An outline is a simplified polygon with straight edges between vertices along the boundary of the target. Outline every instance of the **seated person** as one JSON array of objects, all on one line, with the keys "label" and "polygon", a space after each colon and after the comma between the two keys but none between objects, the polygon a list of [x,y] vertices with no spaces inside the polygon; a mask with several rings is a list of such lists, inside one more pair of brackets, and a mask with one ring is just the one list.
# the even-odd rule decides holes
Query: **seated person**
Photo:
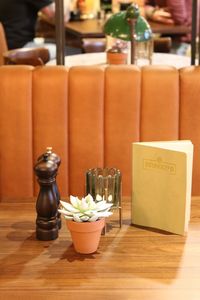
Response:
[{"label": "seated person", "polygon": [[[54,0],[0,0],[0,21],[3,25],[5,31],[8,47],[9,50],[18,48],[27,47],[45,47],[49,49],[50,55],[50,59],[56,58],[56,45],[52,43],[45,43],[41,44],[42,39],[36,39],[36,43],[34,39],[35,37],[35,29],[39,11],[45,16],[50,19],[55,17],[55,5]],[[64,0],[64,9],[65,13],[64,18],[65,18],[65,22],[69,20],[70,11],[70,0]],[[81,49],[76,48],[72,47],[66,47],[65,50],[67,55],[72,55],[81,53]]]},{"label": "seated person", "polygon": [[[39,10],[49,18],[53,18],[55,14],[55,6],[52,0],[0,0],[0,21],[3,25],[5,32],[6,37],[9,50],[29,46],[33,47],[38,45],[34,45],[33,41],[35,36],[35,28],[38,14]],[[49,48],[51,58],[55,57],[56,49],[54,44],[50,44],[52,45],[47,45],[48,50]]]},{"label": "seated person", "polygon": [[146,4],[145,9],[146,14],[147,18],[148,18],[154,21],[169,24],[176,24],[189,26],[191,25],[192,5],[192,0],[160,0],[148,0],[144,3]]},{"label": "seated person", "polygon": [[[145,2],[145,14],[147,18],[153,21],[158,22],[165,24],[172,24],[188,26],[189,28],[191,27],[192,11],[192,0],[148,0],[146,1]],[[186,33],[186,34],[180,37],[179,40],[178,44],[183,42],[183,44],[181,47],[181,51],[180,53],[187,51],[187,44],[190,43],[191,39],[191,34]],[[182,51],[182,47],[183,45],[183,49]]]}]

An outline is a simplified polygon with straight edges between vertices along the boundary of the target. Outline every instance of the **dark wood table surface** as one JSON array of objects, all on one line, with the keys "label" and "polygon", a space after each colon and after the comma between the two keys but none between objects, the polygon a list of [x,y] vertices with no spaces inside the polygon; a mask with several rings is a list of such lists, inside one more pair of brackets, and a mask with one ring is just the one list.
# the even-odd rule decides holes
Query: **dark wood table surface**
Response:
[{"label": "dark wood table surface", "polygon": [[137,227],[130,225],[130,201],[124,198],[123,227],[119,230],[116,213],[108,222],[108,231],[106,235],[101,237],[100,244],[97,252],[89,255],[82,255],[75,252],[71,242],[71,238],[64,222],[58,238],[53,241],[38,241],[35,237],[35,221],[36,215],[34,202],[12,203],[0,203],[0,299],[4,300],[15,299],[25,300],[29,299],[50,300],[54,299],[63,300],[77,300],[83,298],[89,300],[133,300],[171,300],[175,299],[186,300],[200,300],[200,198],[192,198],[192,204],[191,219],[187,236],[180,236]]},{"label": "dark wood table surface", "polygon": [[[71,34],[75,35],[76,37],[83,38],[101,38],[105,36],[103,32],[103,23],[98,20],[94,19],[89,20],[77,21],[72,21],[65,23],[65,30]],[[189,32],[191,30],[188,27],[180,25],[170,25],[153,22],[149,22],[150,25],[152,29],[153,33],[155,33],[167,35],[181,35]]]},{"label": "dark wood table surface", "polygon": [[[66,45],[74,47],[82,48],[82,39],[87,38],[103,38],[106,36],[103,32],[103,22],[96,19],[90,19],[86,20],[76,21],[65,22],[65,35]],[[189,32],[191,30],[187,27],[178,25],[168,25],[154,22],[150,22],[150,24],[154,33],[169,36],[179,36]],[[37,36],[42,36],[46,38],[51,38],[55,39],[55,23],[51,20],[42,15],[38,18]]]}]

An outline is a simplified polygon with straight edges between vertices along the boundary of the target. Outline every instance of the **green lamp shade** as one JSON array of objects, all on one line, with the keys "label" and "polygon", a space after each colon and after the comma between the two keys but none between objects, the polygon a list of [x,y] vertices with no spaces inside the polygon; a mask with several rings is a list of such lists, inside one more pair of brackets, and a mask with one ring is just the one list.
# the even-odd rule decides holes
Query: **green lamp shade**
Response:
[{"label": "green lamp shade", "polygon": [[140,14],[140,10],[138,4],[134,3],[130,5],[129,5],[126,11],[126,18],[129,19],[136,19],[138,18]]},{"label": "green lamp shade", "polygon": [[136,36],[136,41],[142,42],[143,41],[147,41],[151,39],[152,37],[152,32],[151,28],[149,24],[144,17],[140,16],[139,16],[137,20],[135,28]]},{"label": "green lamp shade", "polygon": [[127,22],[126,16],[126,12],[122,11],[112,15],[105,23],[104,25],[104,29],[103,29],[105,34],[108,35],[113,36],[111,37],[118,38],[124,40],[130,40],[130,30],[129,26]]},{"label": "green lamp shade", "polygon": [[[104,32],[106,35],[110,35],[112,37],[121,39],[126,41],[130,41],[131,39],[131,31],[130,26],[127,19],[127,13],[126,11],[122,11],[112,15],[106,22],[104,25]],[[148,23],[142,16],[138,16],[137,19],[135,26],[135,37],[136,41],[140,42],[147,41],[152,38],[152,31],[149,24]]]}]

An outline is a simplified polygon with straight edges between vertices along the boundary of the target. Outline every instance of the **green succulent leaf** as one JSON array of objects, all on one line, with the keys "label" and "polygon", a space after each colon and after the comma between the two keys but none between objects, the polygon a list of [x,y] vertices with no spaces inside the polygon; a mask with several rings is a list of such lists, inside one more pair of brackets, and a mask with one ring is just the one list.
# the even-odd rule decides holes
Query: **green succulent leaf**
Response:
[{"label": "green succulent leaf", "polygon": [[58,209],[58,213],[59,212],[64,215],[71,216],[72,214],[73,213],[64,209]]},{"label": "green succulent leaf", "polygon": [[67,220],[73,220],[73,216],[70,216],[64,215],[64,218]]},{"label": "green succulent leaf", "polygon": [[80,205],[79,200],[77,197],[72,196],[70,196],[70,201],[73,207],[78,209],[79,207],[79,203]]},{"label": "green succulent leaf", "polygon": [[88,221],[90,222],[94,222],[98,220],[100,218],[96,215],[92,216],[91,219],[90,217]]},{"label": "green succulent leaf", "polygon": [[61,204],[64,209],[71,212],[79,212],[79,209],[78,209],[74,207],[72,207],[74,206],[70,204],[70,203],[62,201],[60,201]]},{"label": "green succulent leaf", "polygon": [[77,215],[79,214],[73,214],[73,220],[76,222],[82,222],[81,218]]},{"label": "green succulent leaf", "polygon": [[81,218],[80,216],[81,221],[85,222],[89,220],[90,219],[89,216],[85,215],[84,214]]}]

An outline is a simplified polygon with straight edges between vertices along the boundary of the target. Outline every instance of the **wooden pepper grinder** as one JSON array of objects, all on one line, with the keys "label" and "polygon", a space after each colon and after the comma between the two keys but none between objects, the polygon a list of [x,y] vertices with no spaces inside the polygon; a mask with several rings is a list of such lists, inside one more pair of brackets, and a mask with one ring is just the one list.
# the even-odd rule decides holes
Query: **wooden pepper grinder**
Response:
[{"label": "wooden pepper grinder", "polygon": [[[48,155],[48,160],[51,161],[52,161],[57,164],[58,167],[58,169],[61,163],[61,160],[59,156],[55,153],[52,152],[52,147],[48,147],[46,148],[46,152]],[[53,183],[53,190],[56,196],[57,204],[59,208],[60,200],[60,194],[56,180],[55,181]],[[57,217],[58,227],[60,229],[62,224],[61,223],[61,215],[58,211],[57,213]],[[56,179],[57,175],[57,173],[56,172],[55,179]]]},{"label": "wooden pepper grinder", "polygon": [[53,190],[53,184],[55,181],[55,177],[57,173],[58,165],[52,161],[48,161],[48,154],[44,154],[42,160],[38,161],[34,168],[34,170],[38,178],[38,182],[40,186],[40,190],[38,196],[36,204],[37,217],[36,222],[36,238],[40,240],[44,240],[44,241],[57,239],[58,235],[57,209],[58,208],[57,201],[55,194]]},{"label": "wooden pepper grinder", "polygon": [[[59,156],[55,153],[52,152],[52,147],[47,147],[45,153],[38,157],[38,161],[44,160],[44,156],[48,155],[48,160],[51,161],[52,161],[57,164],[58,167],[58,169],[61,163],[61,160]],[[56,180],[57,174],[57,172],[55,176],[55,181],[53,183],[53,191],[54,191],[57,202],[57,206],[59,207],[60,201],[60,194]],[[60,229],[62,224],[61,223],[61,215],[58,211],[57,213],[57,217],[58,227]]]}]

